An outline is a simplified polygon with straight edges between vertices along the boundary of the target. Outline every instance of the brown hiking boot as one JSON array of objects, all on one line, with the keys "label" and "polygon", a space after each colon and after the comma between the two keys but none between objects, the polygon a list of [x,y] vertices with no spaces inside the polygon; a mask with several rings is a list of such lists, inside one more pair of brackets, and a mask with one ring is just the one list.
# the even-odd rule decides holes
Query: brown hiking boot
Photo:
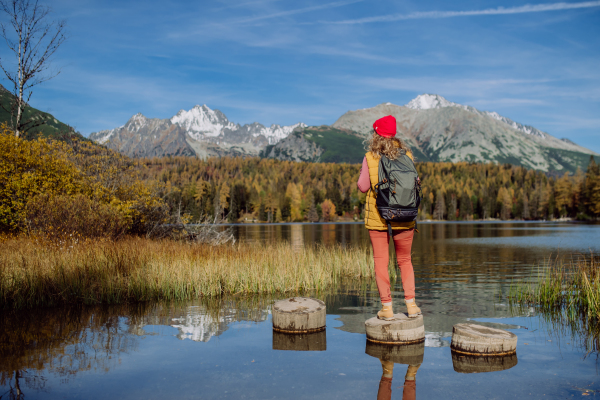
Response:
[{"label": "brown hiking boot", "polygon": [[409,365],[405,376],[405,380],[410,381],[414,381],[418,370],[421,364],[417,364],[419,365]]},{"label": "brown hiking boot", "polygon": [[422,315],[421,310],[416,304],[414,299],[410,299],[412,300],[405,300],[407,307],[408,313],[408,317],[410,318],[414,318],[420,315]]},{"label": "brown hiking boot", "polygon": [[394,364],[393,362],[388,360],[389,361],[379,360],[381,361],[383,377],[392,378],[393,376],[393,372]]},{"label": "brown hiking boot", "polygon": [[377,318],[382,320],[391,321],[395,319],[393,313],[392,306],[391,304],[389,305],[384,305],[382,306],[382,310],[377,313]]}]

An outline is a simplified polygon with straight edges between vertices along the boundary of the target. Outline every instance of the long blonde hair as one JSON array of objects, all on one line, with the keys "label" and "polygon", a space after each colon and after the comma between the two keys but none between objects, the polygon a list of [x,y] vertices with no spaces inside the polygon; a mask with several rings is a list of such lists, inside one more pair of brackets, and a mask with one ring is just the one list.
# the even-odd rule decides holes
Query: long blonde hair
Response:
[{"label": "long blonde hair", "polygon": [[370,138],[366,140],[366,150],[380,157],[383,155],[392,160],[396,159],[399,155],[410,151],[409,147],[401,140],[395,137],[389,138],[383,137],[374,132]]}]

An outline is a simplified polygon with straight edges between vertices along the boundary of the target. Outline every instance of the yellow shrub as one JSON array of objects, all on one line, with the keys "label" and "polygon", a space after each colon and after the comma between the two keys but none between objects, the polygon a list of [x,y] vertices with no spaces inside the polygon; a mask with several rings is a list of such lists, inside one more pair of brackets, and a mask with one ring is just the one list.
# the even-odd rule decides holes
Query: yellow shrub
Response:
[{"label": "yellow shrub", "polygon": [[66,144],[61,142],[54,142],[43,139],[27,141],[15,137],[4,124],[0,128],[0,230],[17,230],[22,223],[27,202],[37,194],[44,193],[53,195],[74,194],[80,190],[81,178],[79,171],[68,159],[70,150]]},{"label": "yellow shrub", "polygon": [[[15,137],[5,124],[0,129],[0,231],[18,231],[29,225],[37,231],[49,234],[59,226],[79,232],[88,232],[87,236],[97,237],[99,231],[84,228],[82,223],[91,223],[93,217],[84,218],[83,213],[86,208],[93,211],[95,216],[109,216],[114,225],[102,225],[99,229],[112,236],[124,226],[130,233],[145,233],[155,225],[164,223],[168,216],[168,208],[160,197],[157,184],[142,182],[141,171],[144,167],[135,160],[88,141],[74,140],[69,143],[40,139],[29,141]],[[31,201],[30,210],[27,216],[27,207]],[[27,223],[28,215],[31,220]]]},{"label": "yellow shrub", "polygon": [[124,233],[128,229],[127,221],[122,212],[117,207],[92,200],[81,194],[77,194],[73,196],[66,196],[62,195],[52,196],[45,194],[40,194],[29,201],[26,209],[27,224],[30,232],[39,235],[61,241],[85,238],[107,237],[115,239]]}]

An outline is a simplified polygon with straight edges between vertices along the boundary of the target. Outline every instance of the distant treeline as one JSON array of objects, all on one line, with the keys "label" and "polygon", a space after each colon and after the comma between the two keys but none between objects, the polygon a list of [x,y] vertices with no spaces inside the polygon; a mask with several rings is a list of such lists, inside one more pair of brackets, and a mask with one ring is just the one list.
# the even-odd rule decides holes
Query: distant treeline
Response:
[{"label": "distant treeline", "polygon": [[[164,184],[163,195],[172,210],[176,210],[187,220],[196,220],[202,216],[225,217],[230,221],[328,221],[340,216],[357,219],[363,215],[366,196],[358,190],[356,185],[361,165],[322,163],[307,163],[255,158],[227,157],[204,160],[185,157],[144,159],[148,179],[156,179]],[[600,214],[600,170],[592,157],[586,172],[578,171],[574,175],[564,174],[561,178],[549,177],[545,173],[511,165],[481,164],[461,162],[457,163],[416,163],[423,183],[423,200],[420,213],[420,219],[455,220],[466,220],[491,218],[537,220],[567,217],[583,219],[598,218]]]}]

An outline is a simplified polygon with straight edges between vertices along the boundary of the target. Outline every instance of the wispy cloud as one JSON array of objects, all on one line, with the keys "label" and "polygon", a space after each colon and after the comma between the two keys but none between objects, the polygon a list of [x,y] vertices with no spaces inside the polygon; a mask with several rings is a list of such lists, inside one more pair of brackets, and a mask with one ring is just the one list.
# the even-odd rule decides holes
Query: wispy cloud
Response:
[{"label": "wispy cloud", "polygon": [[447,96],[451,96],[483,98],[498,98],[504,93],[513,93],[526,94],[532,91],[538,92],[543,89],[545,95],[552,80],[548,79],[484,79],[462,78],[447,78],[435,76],[425,76],[421,77],[401,78],[392,78],[370,77],[362,78],[358,77],[354,79],[355,84],[360,84],[363,90],[375,90],[419,92],[435,93]]},{"label": "wispy cloud", "polygon": [[236,23],[240,23],[255,22],[257,21],[275,18],[293,15],[305,13],[320,10],[331,8],[340,7],[364,1],[365,0],[347,0],[341,1],[334,2],[308,7],[277,12],[269,14],[252,17],[236,21]]},{"label": "wispy cloud", "polygon": [[327,21],[327,23],[346,24],[361,24],[377,22],[390,22],[402,20],[423,19],[434,19],[460,17],[474,16],[501,15],[542,12],[585,8],[600,7],[600,1],[586,1],[588,2],[570,3],[563,2],[546,4],[539,4],[533,5],[529,4],[522,6],[506,8],[502,7],[480,10],[454,11],[438,11],[416,12],[405,14],[397,14],[369,17],[364,18],[339,21]]}]

